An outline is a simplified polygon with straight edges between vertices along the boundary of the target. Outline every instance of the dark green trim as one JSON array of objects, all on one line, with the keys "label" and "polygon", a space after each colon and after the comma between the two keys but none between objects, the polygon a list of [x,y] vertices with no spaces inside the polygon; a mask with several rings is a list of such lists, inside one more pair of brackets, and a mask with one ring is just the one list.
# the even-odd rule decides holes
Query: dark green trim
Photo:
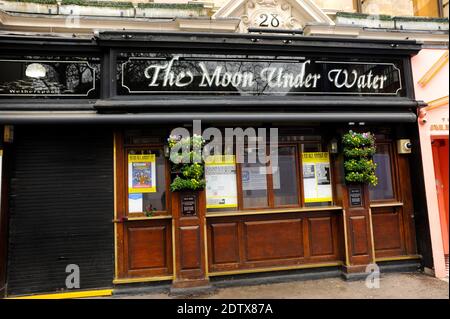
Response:
[{"label": "dark green trim", "polygon": [[388,15],[373,15],[360,13],[342,12],[337,12],[336,15],[336,17],[343,17],[348,18],[363,19],[378,20],[387,21],[392,21],[393,19],[393,17]]},{"label": "dark green trim", "polygon": [[398,16],[393,18],[395,19],[393,20],[400,21],[420,22],[431,22],[444,23],[448,23],[450,19],[446,18],[442,18],[424,17],[412,17],[402,16]]},{"label": "dark green trim", "polygon": [[335,17],[340,17],[358,19],[380,20],[381,21],[399,21],[422,22],[429,22],[446,23],[450,22],[448,18],[423,17],[411,16],[401,16],[379,15],[373,15],[361,13],[343,12],[337,12]]},{"label": "dark green trim", "polygon": [[57,5],[57,1],[55,0],[4,0],[10,2],[28,3],[42,4],[53,5]]},{"label": "dark green trim", "polygon": [[176,4],[168,3],[138,3],[138,8],[144,9],[148,8],[161,9],[172,9],[187,10],[191,9],[192,10],[200,10],[204,9],[203,5],[201,4],[182,4],[174,3]]},{"label": "dark green trim", "polygon": [[[118,8],[125,9],[129,9],[133,8],[133,6],[131,2],[120,2],[110,1],[98,1],[78,0],[62,0],[62,5],[75,5],[82,6],[103,7]],[[25,2],[30,0],[24,0]]]}]

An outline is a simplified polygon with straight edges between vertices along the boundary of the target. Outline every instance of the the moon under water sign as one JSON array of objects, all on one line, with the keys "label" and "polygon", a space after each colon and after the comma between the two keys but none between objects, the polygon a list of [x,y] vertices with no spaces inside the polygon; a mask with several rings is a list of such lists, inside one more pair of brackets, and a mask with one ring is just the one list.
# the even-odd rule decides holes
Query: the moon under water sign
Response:
[{"label": "the moon under water sign", "polygon": [[352,95],[380,95],[395,96],[403,94],[400,67],[395,63],[351,61],[339,61],[301,57],[261,57],[214,55],[205,56],[181,54],[159,54],[153,53],[145,56],[133,56],[120,62],[119,69],[121,80],[118,88],[119,94],[170,94],[179,93],[183,94],[252,95],[300,95],[307,94]]}]

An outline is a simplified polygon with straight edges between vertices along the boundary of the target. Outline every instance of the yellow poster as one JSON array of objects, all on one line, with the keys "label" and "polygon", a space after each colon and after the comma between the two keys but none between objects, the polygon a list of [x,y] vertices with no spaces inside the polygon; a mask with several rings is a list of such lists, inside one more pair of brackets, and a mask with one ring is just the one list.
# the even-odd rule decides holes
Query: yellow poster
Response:
[{"label": "yellow poster", "polygon": [[322,202],[332,202],[332,192],[330,170],[329,152],[306,152],[302,153],[303,175],[304,197],[305,203]]},{"label": "yellow poster", "polygon": [[155,154],[146,154],[140,155],[128,154],[128,193],[149,193],[156,192],[156,161]]},{"label": "yellow poster", "polygon": [[235,208],[238,206],[237,197],[236,170],[235,157],[234,155],[216,155],[210,156],[205,160],[206,197],[207,203],[207,208]]}]

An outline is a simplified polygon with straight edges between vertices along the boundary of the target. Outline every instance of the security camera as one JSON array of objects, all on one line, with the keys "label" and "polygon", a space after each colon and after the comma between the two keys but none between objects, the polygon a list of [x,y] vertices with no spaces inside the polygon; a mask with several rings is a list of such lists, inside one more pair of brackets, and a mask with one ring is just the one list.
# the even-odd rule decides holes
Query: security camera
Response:
[{"label": "security camera", "polygon": [[410,140],[411,139],[399,139],[401,140],[397,140],[397,149],[399,154],[411,154],[412,144]]}]

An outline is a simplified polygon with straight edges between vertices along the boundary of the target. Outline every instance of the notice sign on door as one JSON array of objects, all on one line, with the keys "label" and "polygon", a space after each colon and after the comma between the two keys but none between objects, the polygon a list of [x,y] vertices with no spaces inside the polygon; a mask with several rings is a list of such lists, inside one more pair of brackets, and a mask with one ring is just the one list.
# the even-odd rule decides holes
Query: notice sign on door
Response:
[{"label": "notice sign on door", "polygon": [[225,155],[223,156],[210,156],[205,162],[206,193],[207,208],[230,208],[238,206],[237,199],[236,170],[235,155]]},{"label": "notice sign on door", "polygon": [[332,194],[330,170],[329,152],[306,152],[302,153],[303,171],[304,197],[305,203],[322,202],[332,202]]},{"label": "notice sign on door", "polygon": [[156,192],[156,171],[155,154],[150,154],[136,155],[128,154],[128,193],[149,193]]}]

